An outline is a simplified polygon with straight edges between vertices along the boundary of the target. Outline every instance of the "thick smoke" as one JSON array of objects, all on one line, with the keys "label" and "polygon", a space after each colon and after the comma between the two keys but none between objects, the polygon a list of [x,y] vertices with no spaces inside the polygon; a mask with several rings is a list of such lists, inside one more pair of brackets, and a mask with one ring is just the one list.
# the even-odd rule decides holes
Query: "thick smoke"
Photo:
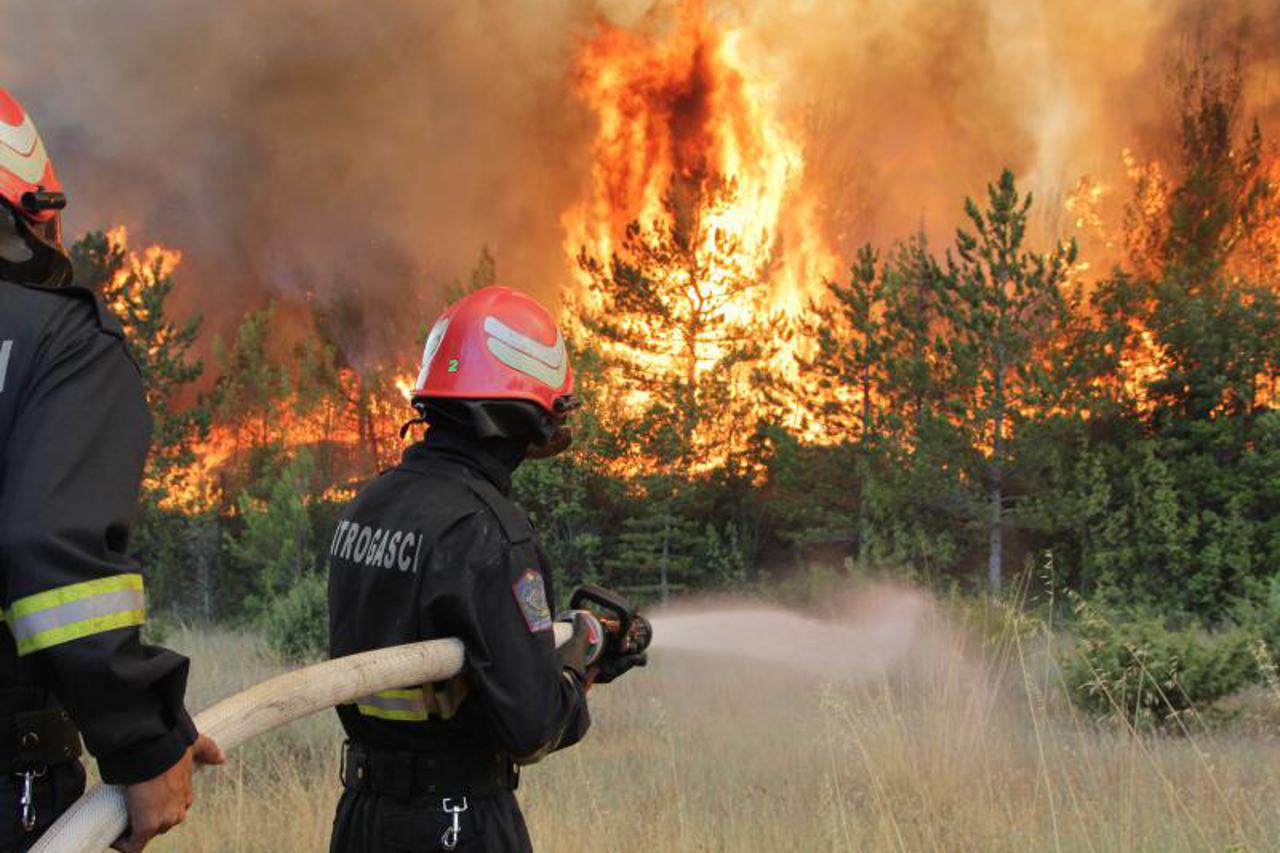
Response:
[{"label": "thick smoke", "polygon": [[74,205],[67,219],[70,232],[125,222],[139,240],[158,241],[184,250],[184,279],[200,288],[193,301],[220,328],[269,295],[289,301],[342,299],[342,316],[356,315],[375,340],[357,342],[376,351],[411,345],[413,332],[439,308],[442,286],[467,274],[486,244],[497,254],[504,279],[551,296],[565,277],[558,218],[565,201],[581,192],[591,119],[563,85],[577,34],[591,24],[591,9],[569,2],[404,3],[399,0],[152,2],[144,0],[42,4],[0,0],[0,76],[35,113]]},{"label": "thick smoke", "polygon": [[[109,0],[48,3],[0,0],[0,76],[35,112],[73,199],[71,232],[123,222],[145,241],[160,241],[184,250],[188,300],[221,328],[270,295],[299,304],[340,302],[353,330],[350,356],[404,351],[418,326],[439,307],[444,285],[465,276],[486,243],[496,252],[500,278],[549,297],[571,280],[560,216],[589,192],[592,117],[568,85],[576,55],[600,19],[659,33],[670,21],[671,2],[583,0],[408,2],[401,0],[224,0],[220,2]],[[1240,50],[1246,69],[1246,113],[1276,122],[1280,2],[1133,0],[1088,5],[1068,0],[868,0],[852,4],[813,0],[707,1],[705,12],[727,28],[741,29],[741,50],[774,86],[778,103],[805,143],[808,187],[822,199],[827,235],[843,253],[865,238],[884,243],[923,227],[943,241],[959,219],[960,203],[1008,165],[1047,202],[1046,226],[1054,230],[1062,194],[1083,172],[1122,183],[1121,148],[1166,157],[1172,144],[1170,75],[1176,61]]]},{"label": "thick smoke", "polygon": [[1276,131],[1280,113],[1280,4],[1272,0],[1213,2],[1202,0],[1117,0],[1103,5],[1054,0],[1009,3],[981,0],[870,0],[859,3],[797,2],[786,4],[790,14],[774,13],[772,25],[751,30],[761,55],[775,58],[773,71],[789,104],[807,116],[809,179],[823,196],[843,257],[868,238],[881,245],[923,228],[935,243],[949,242],[962,215],[962,198],[979,195],[1006,165],[1039,197],[1040,236],[1059,236],[1067,225],[1062,215],[1064,194],[1086,173],[1115,186],[1122,205],[1125,176],[1121,153],[1126,146],[1142,157],[1172,158],[1175,154],[1178,65],[1208,64],[1227,71],[1238,54],[1245,80],[1244,114],[1261,118]]}]

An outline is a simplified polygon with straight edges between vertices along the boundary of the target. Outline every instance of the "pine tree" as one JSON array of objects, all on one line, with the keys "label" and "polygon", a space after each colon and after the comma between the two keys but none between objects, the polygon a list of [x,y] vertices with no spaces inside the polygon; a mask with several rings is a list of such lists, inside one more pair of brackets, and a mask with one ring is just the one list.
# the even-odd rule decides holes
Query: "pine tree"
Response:
[{"label": "pine tree", "polygon": [[1256,121],[1247,132],[1241,132],[1242,79],[1238,60],[1227,68],[1203,57],[1175,69],[1179,155],[1169,176],[1161,173],[1159,190],[1144,197],[1142,184],[1129,208],[1128,241],[1132,270],[1101,285],[1101,297],[1116,300],[1125,313],[1114,316],[1112,329],[1131,330],[1130,339],[1113,342],[1130,362],[1152,363],[1149,373],[1136,378],[1160,429],[1169,429],[1217,414],[1241,414],[1273,400],[1271,385],[1276,372],[1276,266],[1280,249],[1274,224],[1280,216],[1280,193],[1267,172],[1265,140]]},{"label": "pine tree", "polygon": [[[498,283],[496,258],[487,244],[481,247],[475,265],[465,279],[456,279],[445,289],[444,300],[446,304],[450,304],[471,293]],[[428,325],[421,334],[424,341],[429,331]]]},{"label": "pine tree", "polygon": [[214,347],[219,376],[213,396],[215,422],[227,433],[231,447],[229,493],[234,494],[263,481],[264,475],[282,463],[285,448],[280,415],[280,404],[289,399],[292,386],[289,368],[273,349],[276,309],[274,304],[244,317],[229,346],[216,339]]},{"label": "pine tree", "polygon": [[[303,346],[313,352],[312,365],[324,374],[317,377],[313,411],[326,417],[334,417],[339,430],[349,436],[355,435],[354,454],[349,454],[340,472],[346,475],[370,476],[397,462],[401,449],[397,431],[410,412],[402,388],[404,367],[414,354],[404,354],[391,361],[377,362],[362,354],[380,324],[376,305],[372,307],[357,293],[343,292],[311,313],[315,340]],[[309,392],[304,386],[297,395],[305,400]],[[423,327],[420,340],[425,340],[427,330]]]},{"label": "pine tree", "polygon": [[351,472],[337,452],[337,439],[344,431],[352,402],[351,375],[338,366],[339,355],[335,347],[321,331],[322,326],[316,322],[317,334],[304,340],[294,353],[294,385],[297,389],[290,401],[295,416],[307,426],[306,432],[314,439],[312,443],[316,481],[323,486],[331,485],[341,476]]},{"label": "pine tree", "polygon": [[262,484],[263,497],[256,497],[247,492],[240,494],[237,505],[242,528],[238,535],[227,538],[228,553],[252,579],[253,592],[246,603],[251,612],[259,612],[271,602],[284,595],[317,566],[317,557],[307,504],[313,470],[313,459],[305,448],[279,473]]},{"label": "pine tree", "polygon": [[71,252],[77,282],[96,291],[122,322],[130,348],[140,371],[154,422],[152,444],[145,481],[146,503],[180,503],[191,484],[179,481],[194,461],[192,445],[207,432],[209,411],[195,399],[191,387],[203,374],[203,363],[191,352],[203,325],[199,315],[178,323],[170,314],[168,303],[176,286],[175,271],[180,258],[174,253],[153,248],[141,256],[128,250],[122,230],[108,235],[100,231],[86,234],[73,245]]},{"label": "pine tree", "polygon": [[956,391],[956,366],[951,350],[957,299],[955,275],[942,269],[929,250],[926,236],[922,229],[916,236],[897,246],[889,259],[885,273],[885,323],[889,339],[884,355],[887,388],[889,393],[887,426],[904,444],[917,452],[925,451],[938,426],[947,424],[952,413],[949,409]]},{"label": "pine tree", "polygon": [[1280,207],[1264,161],[1265,143],[1257,125],[1242,130],[1239,69],[1202,61],[1176,71],[1179,155],[1172,163],[1143,165],[1128,211],[1128,264],[1073,298],[1069,378],[1074,392],[1066,407],[1080,419],[1080,445],[1058,447],[1059,515],[1049,523],[1056,551],[1078,554],[1078,577],[1069,567],[1066,574],[1081,588],[1101,587],[1166,610],[1193,613],[1207,620],[1221,619],[1265,572],[1272,540],[1275,496],[1265,473],[1277,465],[1269,436],[1280,347],[1274,263],[1267,260]]},{"label": "pine tree", "polygon": [[577,318],[605,357],[605,380],[628,395],[631,415],[622,431],[631,459],[649,467],[687,474],[748,451],[761,398],[756,387],[777,343],[781,320],[766,309],[766,283],[744,252],[742,240],[716,225],[716,212],[733,207],[737,192],[733,184],[710,175],[701,182],[701,203],[680,205],[674,192],[665,199],[666,220],[648,224],[630,223],[620,251],[605,261],[580,252],[579,265],[590,281],[590,293]]},{"label": "pine tree", "polygon": [[877,252],[869,244],[860,248],[850,270],[849,283],[827,282],[826,289],[829,300],[811,302],[805,328],[817,348],[812,357],[799,359],[802,371],[817,378],[818,402],[817,416],[826,436],[856,443],[855,467],[857,499],[856,537],[860,564],[865,564],[869,554],[870,526],[869,489],[881,449],[884,408],[888,395],[887,353],[892,343],[890,328],[886,322],[887,275],[879,268]]},{"label": "pine tree", "polygon": [[1045,408],[1052,384],[1045,362],[1046,345],[1059,339],[1064,323],[1064,303],[1061,288],[1076,252],[1074,243],[1058,247],[1047,256],[1027,252],[1023,247],[1032,196],[1019,196],[1012,173],[1006,169],[998,182],[988,187],[988,208],[983,212],[972,199],[966,200],[966,212],[974,231],[957,231],[957,260],[951,261],[960,297],[955,356],[970,384],[966,416],[974,445],[987,448],[986,477],[989,511],[987,527],[989,543],[988,578],[991,588],[1000,589],[1003,579],[1003,548],[1008,442],[1023,422]]},{"label": "pine tree", "polygon": [[659,599],[666,603],[672,592],[685,588],[693,578],[694,558],[700,543],[696,524],[676,511],[673,500],[668,499],[657,502],[643,501],[643,512],[625,517],[613,551],[604,564],[611,582],[620,587],[656,592]]},{"label": "pine tree", "polygon": [[152,441],[143,478],[139,518],[129,544],[147,570],[149,598],[154,608],[193,606],[207,618],[210,614],[192,594],[202,568],[209,565],[216,547],[209,544],[216,523],[211,514],[211,498],[195,467],[195,445],[208,434],[210,409],[193,387],[203,374],[203,363],[192,354],[203,322],[198,315],[180,322],[172,317],[169,303],[177,284],[178,255],[155,247],[139,254],[128,249],[123,229],[109,233],[91,232],[78,239],[70,250],[77,283],[97,291],[122,322],[131,352],[140,371],[153,423]]},{"label": "pine tree", "polygon": [[[1160,273],[1152,281],[1146,323],[1163,354],[1164,375],[1149,384],[1162,416],[1197,421],[1215,414],[1243,414],[1252,410],[1259,400],[1258,378],[1275,375],[1276,273],[1259,239],[1269,236],[1261,226],[1274,216],[1277,192],[1263,164],[1264,141],[1257,123],[1247,135],[1238,133],[1241,87],[1238,69],[1224,73],[1205,64],[1183,71],[1181,102],[1181,177],[1170,194],[1167,228]],[[1257,275],[1258,284],[1247,284],[1247,275]]]},{"label": "pine tree", "polygon": [[721,530],[711,523],[705,525],[703,537],[697,548],[697,563],[703,574],[713,585],[734,590],[741,590],[748,578],[747,564],[736,525],[728,521]]},{"label": "pine tree", "polygon": [[825,287],[829,300],[811,302],[805,329],[816,345],[814,356],[800,360],[802,368],[817,378],[820,401],[818,415],[828,436],[855,437],[863,448],[868,448],[877,441],[886,391],[885,355],[889,345],[886,321],[886,281],[878,266],[878,253],[869,244],[860,248],[850,270],[849,283],[827,282]]}]

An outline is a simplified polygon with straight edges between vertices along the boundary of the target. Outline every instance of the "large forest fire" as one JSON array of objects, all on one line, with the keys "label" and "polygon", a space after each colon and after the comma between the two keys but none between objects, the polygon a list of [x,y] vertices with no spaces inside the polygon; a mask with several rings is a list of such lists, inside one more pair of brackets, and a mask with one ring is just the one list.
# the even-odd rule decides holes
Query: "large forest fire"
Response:
[{"label": "large forest fire", "polygon": [[[6,78],[36,110],[69,195],[65,222],[77,275],[124,317],[155,423],[137,540],[145,564],[159,564],[154,598],[202,618],[310,611],[334,518],[344,503],[424,432],[406,398],[426,333],[446,303],[479,286],[509,284],[556,310],[578,382],[574,450],[552,462],[521,466],[511,494],[532,516],[559,572],[657,597],[795,581],[797,595],[821,594],[827,571],[882,569],[945,584],[1004,586],[1010,567],[1061,560],[1051,577],[1074,590],[1111,590],[1119,578],[1142,600],[1223,617],[1266,570],[1280,384],[1280,105],[1280,21],[1261,0],[1027,4],[874,0],[856,4],[720,0],[591,0],[524,4],[355,2],[192,4],[172,16],[146,16],[143,0],[118,0],[138,15],[83,9],[72,27],[54,5],[13,3]],[[67,57],[54,75],[24,55]]]},{"label": "large forest fire", "polygon": [[[634,414],[657,400],[686,411],[668,424],[691,443],[678,461],[686,471],[707,471],[742,449],[763,406],[804,441],[829,443],[854,437],[847,428],[833,430],[803,412],[825,402],[856,412],[873,396],[874,383],[818,390],[798,369],[813,341],[802,324],[811,300],[826,296],[825,282],[847,274],[850,233],[862,234],[831,201],[840,194],[821,127],[802,119],[808,104],[784,97],[755,21],[742,20],[696,0],[681,0],[638,22],[620,23],[601,18],[574,48],[559,80],[587,107],[592,135],[572,167],[586,177],[580,197],[559,203],[557,213],[573,284],[563,293],[566,322],[614,361],[598,374],[610,404]],[[331,295],[308,290],[281,300],[286,335],[231,342],[206,376],[210,425],[189,448],[191,459],[165,488],[169,506],[208,508],[225,492],[227,473],[263,462],[262,448],[312,449],[320,488],[350,481],[391,461],[398,451],[405,367],[395,356],[413,347],[375,345],[371,359],[348,352],[315,318]],[[1043,218],[1055,233],[1034,233],[1033,245],[1078,237],[1085,248],[1071,278],[1087,290],[1117,263],[1139,277],[1160,274],[1180,175],[1175,155],[1140,154],[1137,140],[1111,158],[1121,165],[1105,177],[1082,176]],[[1280,247],[1280,202],[1261,196],[1235,228],[1225,270],[1274,291]],[[1143,395],[1168,369],[1168,358],[1150,329],[1134,325],[1108,382],[1145,414],[1155,404]],[[115,308],[145,320],[146,305],[122,303],[131,282],[153,283],[172,275],[183,256],[161,246],[131,253],[122,227],[108,234],[112,250],[125,258],[111,285]],[[1272,148],[1228,152],[1224,159],[1248,181],[1261,174],[1280,179],[1280,162]],[[235,357],[255,359],[254,347],[272,355],[274,372],[262,377],[236,366]],[[620,473],[653,471],[653,459],[619,463]],[[1258,401],[1273,402],[1275,377],[1260,377]],[[780,379],[766,401],[755,386],[765,372]],[[892,256],[895,234],[877,244],[882,261]],[[147,343],[153,351],[167,344],[163,331]],[[152,400],[156,405],[189,405],[185,399]],[[869,311],[883,321],[886,309],[880,304]],[[969,190],[981,200],[981,183]]]}]

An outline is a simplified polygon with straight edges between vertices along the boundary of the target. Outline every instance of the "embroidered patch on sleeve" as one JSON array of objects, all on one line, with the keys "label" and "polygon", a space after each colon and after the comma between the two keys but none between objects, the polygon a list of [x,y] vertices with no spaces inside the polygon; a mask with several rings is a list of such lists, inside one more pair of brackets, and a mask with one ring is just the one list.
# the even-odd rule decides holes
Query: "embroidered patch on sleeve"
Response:
[{"label": "embroidered patch on sleeve", "polygon": [[513,592],[522,615],[531,633],[546,631],[552,627],[552,614],[548,603],[542,575],[536,569],[528,569],[519,578],[513,586]]}]

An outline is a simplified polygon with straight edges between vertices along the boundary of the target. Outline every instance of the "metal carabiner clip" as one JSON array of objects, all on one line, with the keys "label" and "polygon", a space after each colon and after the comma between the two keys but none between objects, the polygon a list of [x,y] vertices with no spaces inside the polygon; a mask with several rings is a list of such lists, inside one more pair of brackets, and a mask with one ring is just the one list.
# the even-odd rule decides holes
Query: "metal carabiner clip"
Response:
[{"label": "metal carabiner clip", "polygon": [[452,816],[451,825],[446,828],[441,838],[441,843],[444,849],[451,851],[457,848],[460,835],[460,815],[470,808],[466,797],[456,798],[443,798],[442,803],[442,810]]},{"label": "metal carabiner clip", "polygon": [[20,820],[23,831],[29,833],[35,830],[38,821],[34,799],[34,781],[44,777],[46,771],[41,769],[24,771],[16,774],[20,779],[19,806]]}]

